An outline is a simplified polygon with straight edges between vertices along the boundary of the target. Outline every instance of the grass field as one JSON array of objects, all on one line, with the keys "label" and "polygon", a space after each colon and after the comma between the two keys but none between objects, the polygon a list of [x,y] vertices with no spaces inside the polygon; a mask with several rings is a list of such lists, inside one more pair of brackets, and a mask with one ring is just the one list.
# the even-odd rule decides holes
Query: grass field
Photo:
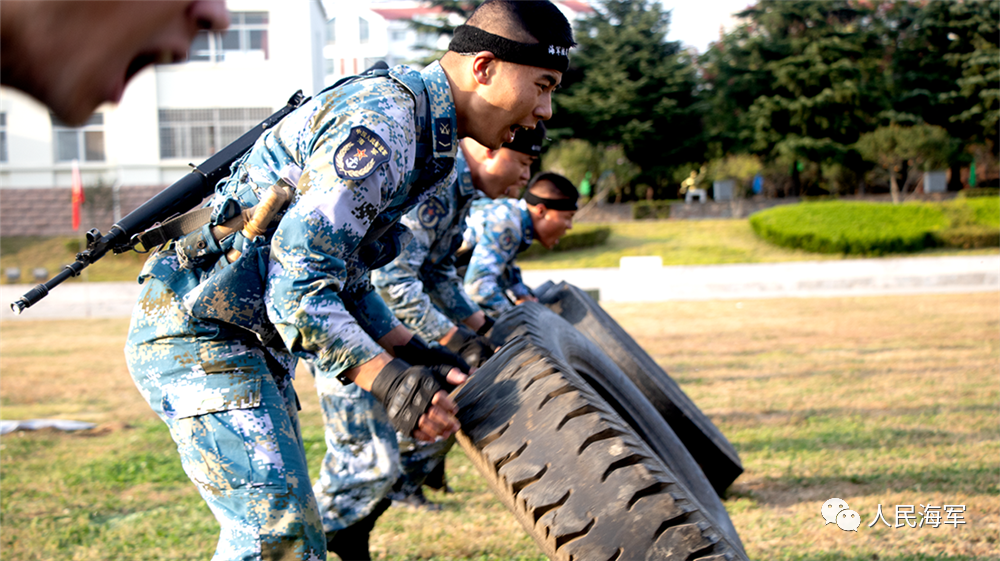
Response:
[{"label": "grass field", "polygon": [[[724,501],[752,560],[941,560],[997,559],[1000,528],[1000,296],[995,293],[938,296],[655,303],[607,305],[609,312],[663,365],[738,449],[746,469]],[[96,422],[99,428],[79,433],[15,432],[0,439],[0,556],[5,560],[209,559],[219,528],[182,471],[168,432],[151,413],[131,383],[121,354],[127,320],[0,323],[0,403],[4,420],[55,417]],[[429,494],[445,504],[443,512],[428,514],[393,508],[381,518],[373,536],[373,552],[382,560],[540,560],[545,558],[491,493],[459,449],[449,457],[449,475],[455,494]],[[881,504],[886,520],[895,526],[895,506],[912,505],[919,514],[926,505],[964,505],[962,526],[868,528]],[[301,418],[314,477],[323,451],[319,408],[309,375],[301,374],[297,383],[303,406]],[[864,520],[857,534],[822,524],[820,506],[833,496],[845,500]]]},{"label": "grass field", "polygon": [[[661,256],[664,265],[699,265],[737,263],[757,263],[814,260],[843,259],[841,255],[820,254],[778,247],[762,240],[755,235],[747,219],[737,220],[661,221],[628,222],[604,224],[586,223],[575,225],[574,230],[579,231],[604,226],[611,228],[612,232],[606,243],[598,247],[561,252],[551,252],[544,256],[520,258],[518,262],[523,269],[618,267],[622,256]],[[74,258],[78,241],[71,238],[8,238],[0,238],[0,271],[17,266],[22,272],[21,283],[33,282],[30,272],[37,267],[44,267],[53,275]],[[83,271],[89,281],[132,281],[137,277],[145,256],[130,252],[122,255],[110,255]],[[997,254],[1000,248],[973,250],[955,250],[931,249],[907,256]]]}]

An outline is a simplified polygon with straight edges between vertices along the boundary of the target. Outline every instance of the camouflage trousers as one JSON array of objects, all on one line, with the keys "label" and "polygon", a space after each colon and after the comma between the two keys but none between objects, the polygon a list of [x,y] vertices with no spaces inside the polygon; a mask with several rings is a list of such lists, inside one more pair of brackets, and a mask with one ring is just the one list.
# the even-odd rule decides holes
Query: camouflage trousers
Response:
[{"label": "camouflage trousers", "polygon": [[433,443],[420,443],[396,433],[388,419],[385,409],[372,395],[353,384],[344,385],[334,379],[324,383],[321,376],[316,383],[324,419],[327,450],[314,490],[319,506],[325,532],[330,532],[348,527],[368,515],[382,499],[389,496],[401,498],[416,491],[430,472],[441,463],[453,443],[454,438]]},{"label": "camouflage trousers", "polygon": [[199,320],[185,313],[176,293],[154,277],[146,281],[134,313],[125,352],[128,366],[138,390],[168,427],[175,442],[185,471],[221,525],[220,537],[213,560],[303,559],[318,560],[326,559],[326,544],[314,495],[311,490],[298,416],[298,403],[291,379],[296,359],[288,354],[270,350],[240,337],[216,323]]}]

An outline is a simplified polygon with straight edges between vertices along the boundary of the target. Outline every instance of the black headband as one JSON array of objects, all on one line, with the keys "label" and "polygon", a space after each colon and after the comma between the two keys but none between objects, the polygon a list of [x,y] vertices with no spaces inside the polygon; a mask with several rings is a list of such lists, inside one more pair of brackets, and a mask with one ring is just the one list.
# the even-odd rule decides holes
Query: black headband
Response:
[{"label": "black headband", "polygon": [[551,199],[539,197],[529,191],[524,193],[523,199],[527,204],[532,205],[542,204],[548,209],[564,211],[574,211],[578,210],[577,201],[574,199]]},{"label": "black headband", "polygon": [[486,51],[493,53],[498,59],[519,64],[544,68],[565,72],[569,65],[568,46],[548,45],[541,43],[528,44],[515,41],[490,33],[478,28],[466,25],[460,25],[455,31],[448,50],[460,53],[475,53]]}]

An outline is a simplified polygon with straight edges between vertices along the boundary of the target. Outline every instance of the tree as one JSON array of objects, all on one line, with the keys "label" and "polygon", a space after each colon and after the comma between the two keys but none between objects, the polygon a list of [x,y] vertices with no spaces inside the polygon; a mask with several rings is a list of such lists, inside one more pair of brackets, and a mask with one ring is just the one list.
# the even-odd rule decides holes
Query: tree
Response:
[{"label": "tree", "polygon": [[[895,0],[876,5],[875,12],[887,38],[884,58],[888,61],[886,97],[890,108],[882,113],[882,125],[927,123],[941,127],[966,147],[985,143],[993,150],[997,130],[1000,71],[1000,37],[997,32],[1000,2],[996,0],[955,2],[910,2]],[[961,188],[959,173],[964,158],[959,150],[951,162],[952,172],[951,189]]]},{"label": "tree", "polygon": [[[434,17],[415,18],[410,21],[410,27],[422,34],[433,37],[439,37],[441,34],[451,36],[460,23],[466,21],[475,9],[486,0],[430,0],[426,3],[433,8],[440,8],[440,13]],[[425,65],[439,59],[444,53],[432,45],[419,45],[418,48],[426,50],[428,54],[420,62]]]},{"label": "tree", "polygon": [[888,172],[890,179],[890,190],[894,204],[900,202],[899,174],[905,165],[912,165],[925,170],[938,169],[947,165],[953,158],[956,143],[942,127],[924,124],[907,127],[894,124],[877,128],[873,131],[862,135],[856,144],[857,149],[865,159],[876,163]]},{"label": "tree", "polygon": [[640,0],[605,0],[595,7],[596,12],[579,23],[575,33],[579,45],[571,57],[571,68],[564,77],[565,92],[554,98],[557,106],[550,129],[565,127],[572,129],[574,136],[602,145],[620,144],[629,160],[639,165],[647,175],[657,175],[676,164],[701,159],[704,149],[700,132],[700,112],[695,94],[696,78],[691,57],[680,50],[679,43],[665,41],[670,16],[657,3]]}]

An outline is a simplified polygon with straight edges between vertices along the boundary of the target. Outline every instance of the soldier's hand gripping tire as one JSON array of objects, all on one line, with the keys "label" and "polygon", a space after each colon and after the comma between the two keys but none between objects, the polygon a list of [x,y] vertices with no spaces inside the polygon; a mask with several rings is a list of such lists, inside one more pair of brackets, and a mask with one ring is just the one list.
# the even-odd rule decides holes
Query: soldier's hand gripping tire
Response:
[{"label": "soldier's hand gripping tire", "polygon": [[494,344],[506,343],[455,395],[462,427],[458,440],[501,500],[551,559],[585,561],[746,559],[741,542],[721,502],[690,455],[650,403],[606,356],[564,320],[539,304],[527,303],[501,316],[492,332]]},{"label": "soldier's hand gripping tire", "polygon": [[743,471],[740,459],[734,448],[708,417],[704,415],[676,383],[588,294],[576,286],[563,282],[558,284],[547,283],[536,290],[541,302],[571,324],[606,354],[633,382],[660,413],[700,466],[710,482],[720,496]]}]

